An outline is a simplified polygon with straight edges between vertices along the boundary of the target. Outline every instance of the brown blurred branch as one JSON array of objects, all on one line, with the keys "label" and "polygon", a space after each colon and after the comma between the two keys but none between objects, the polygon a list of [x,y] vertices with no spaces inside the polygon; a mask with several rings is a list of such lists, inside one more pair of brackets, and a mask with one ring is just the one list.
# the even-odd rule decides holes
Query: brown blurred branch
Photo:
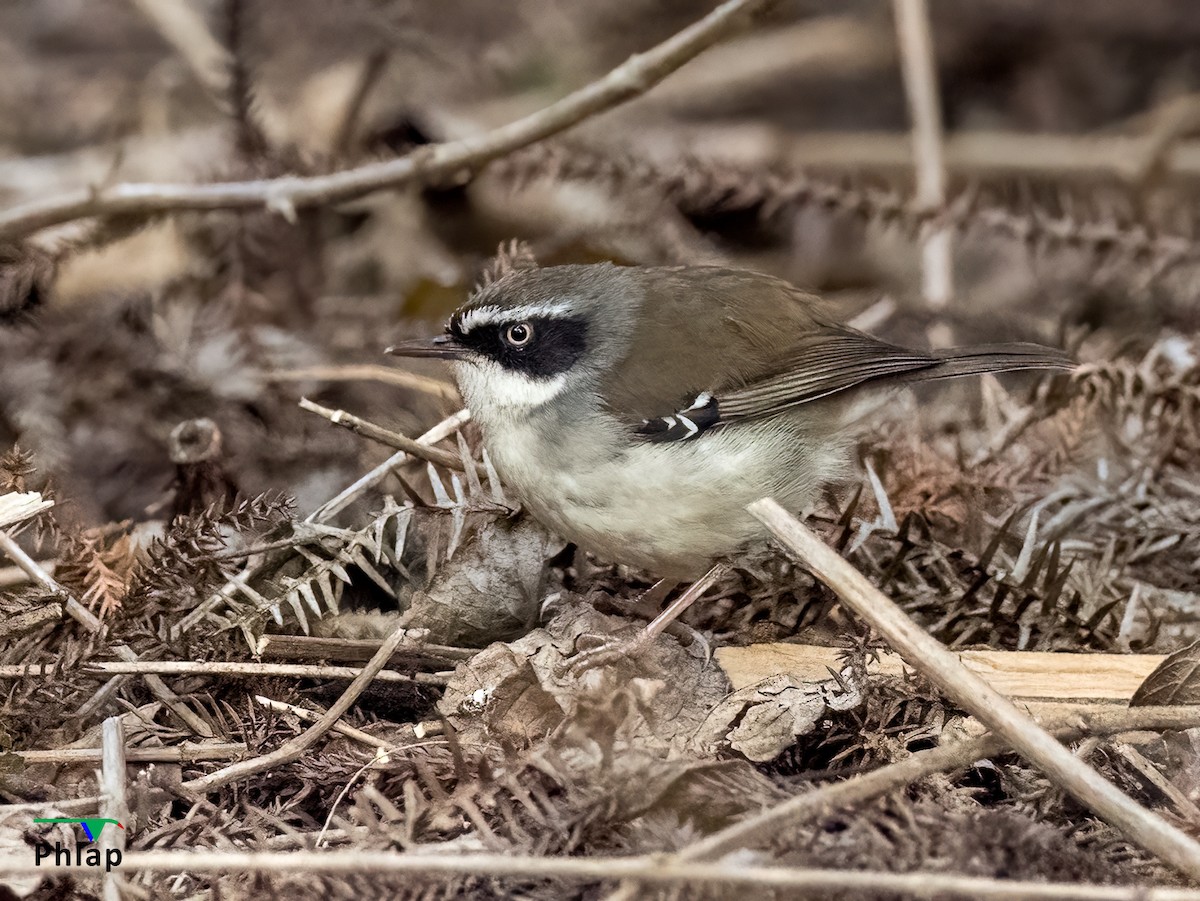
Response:
[{"label": "brown blurred branch", "polygon": [[141,11],[154,26],[165,41],[175,49],[200,83],[221,108],[225,105],[229,86],[230,56],[227,50],[217,41],[203,18],[192,5],[182,0],[131,0],[132,5]]},{"label": "brown blurred branch", "polygon": [[[916,204],[920,209],[934,210],[944,208],[946,198],[946,182],[943,146],[942,116],[928,7],[925,0],[893,0],[893,12],[896,26],[902,72],[912,129],[913,152],[915,159]],[[922,288],[927,303],[934,308],[943,308],[951,300],[953,267],[952,232],[948,227],[931,222],[922,238]]]},{"label": "brown blurred branch", "polygon": [[0,238],[17,238],[47,227],[90,216],[146,216],[167,211],[266,208],[291,219],[298,209],[353,199],[381,189],[394,188],[414,180],[430,180],[479,167],[496,158],[560,132],[643,93],[771,4],[774,0],[728,0],[711,13],[645,53],[635,55],[598,80],[535,113],[480,135],[457,141],[423,147],[403,157],[312,177],[289,176],[280,178],[206,184],[120,184],[76,190],[54,198],[29,202],[0,212]]}]

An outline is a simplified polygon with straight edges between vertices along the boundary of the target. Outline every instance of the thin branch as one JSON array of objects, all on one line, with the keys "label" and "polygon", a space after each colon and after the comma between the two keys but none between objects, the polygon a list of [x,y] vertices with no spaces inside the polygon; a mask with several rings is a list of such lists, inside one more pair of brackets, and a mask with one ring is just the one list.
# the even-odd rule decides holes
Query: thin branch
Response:
[{"label": "thin branch", "polygon": [[[350,725],[339,722],[333,726],[333,731],[373,748],[391,752],[404,750],[406,745],[385,740]],[[400,730],[406,743],[422,742],[428,739],[442,734],[443,726],[439,721],[430,723],[402,724]],[[320,718],[320,713],[259,695],[255,698],[262,706],[275,711],[292,715],[308,722],[317,722]]]},{"label": "thin branch", "polygon": [[[987,733],[970,740],[950,743],[915,753],[903,760],[796,797],[722,830],[679,852],[680,860],[714,859],[734,850],[765,845],[783,830],[811,823],[835,811],[863,803],[938,773],[952,772],[1009,750],[1010,742],[995,733]],[[1070,716],[1071,722],[1045,725],[1060,741],[1069,742],[1087,736],[1095,736],[1142,730],[1157,731],[1194,728],[1193,724],[1200,723],[1200,707],[1161,708],[1143,707],[1091,711]]]},{"label": "thin branch", "polygon": [[[139,660],[134,662],[88,662],[79,667],[79,672],[91,675],[216,675],[253,678],[277,677],[327,679],[353,679],[361,673],[361,669],[354,667],[293,664],[267,664],[247,662],[211,661],[207,662],[181,661]],[[397,683],[413,683],[440,686],[448,685],[449,673],[422,673],[406,674],[384,669],[376,676],[379,681]],[[54,665],[0,665],[0,679],[46,675],[54,672]]]},{"label": "thin branch", "polygon": [[[118,821],[122,828],[102,830],[98,843],[105,859],[109,859],[109,850],[115,850],[118,856],[125,850],[127,825],[130,821],[130,809],[128,804],[125,738],[122,721],[118,715],[105,720],[102,726],[102,760],[100,781],[102,802],[100,810],[102,816]],[[124,879],[119,872],[106,868],[102,881],[102,895],[105,901],[122,901]]]},{"label": "thin branch", "polygon": [[32,201],[0,212],[0,239],[13,239],[55,225],[91,216],[145,216],[178,210],[269,209],[291,220],[298,209],[350,200],[380,190],[394,188],[415,180],[426,181],[464,171],[473,171],[492,160],[560,132],[643,93],[769,6],[775,0],[728,0],[712,12],[645,53],[636,54],[603,77],[539,111],[491,131],[459,141],[421,147],[402,158],[372,163],[326,175],[192,185],[132,183],[80,189],[54,198]]},{"label": "thin branch", "polygon": [[929,679],[950,698],[1012,744],[1014,748],[1077,800],[1133,840],[1193,878],[1200,878],[1200,844],[1146,808],[1133,801],[1059,743],[1005,697],[964,666],[956,656],[911,619],[852,566],[770,497],[751,503],[749,510],[851,609],[869,623],[916,670]]},{"label": "thin branch", "polygon": [[[261,657],[288,660],[320,660],[335,663],[352,663],[369,660],[380,644],[379,639],[356,639],[295,635],[271,634],[261,638],[258,650]],[[415,638],[411,644],[399,648],[391,663],[404,668],[415,668],[417,661],[434,661],[451,667],[478,654],[478,649],[425,643]]]},{"label": "thin branch", "polygon": [[[411,459],[405,451],[398,451],[309,515],[306,522],[326,522],[372,487],[387,477],[393,469]],[[233,576],[229,581],[172,627],[172,636],[176,638],[188,631],[201,621],[213,610],[222,605],[232,593],[243,588],[258,572],[253,569],[247,569]],[[420,445],[432,445],[453,434],[470,419],[469,411],[462,410],[443,420],[417,439]]]},{"label": "thin branch", "polygon": [[300,367],[270,371],[265,378],[272,382],[313,381],[375,381],[420,391],[457,402],[459,395],[457,389],[451,382],[423,376],[392,367],[374,364]]},{"label": "thin branch", "polygon": [[[939,773],[952,772],[1009,750],[1009,742],[994,733],[988,733],[969,740],[949,743],[915,753],[900,761],[797,796],[736,823],[682,849],[668,858],[672,862],[714,860],[734,851],[767,846],[786,830],[817,823],[839,811],[867,802]],[[1188,729],[1200,722],[1200,707],[1142,707],[1093,710],[1070,715],[1046,726],[1060,741],[1069,742],[1087,736],[1107,735],[1131,731],[1158,731]],[[607,896],[604,901],[629,901],[636,896],[636,889],[630,884]]]},{"label": "thin branch", "polygon": [[[355,433],[439,466],[461,472],[464,468],[464,462],[458,454],[438,448],[384,428],[340,409],[336,410],[322,406],[305,398],[300,398],[299,406]],[[481,478],[486,477],[486,470],[480,465],[475,466]]]},{"label": "thin branch", "polygon": [[193,74],[220,108],[224,106],[229,84],[230,54],[216,39],[195,6],[183,0],[131,0],[132,5],[139,9],[154,26],[167,43],[174,47]]},{"label": "thin branch", "polygon": [[[145,747],[126,749],[126,759],[128,763],[190,763],[213,760],[226,760],[242,756],[248,750],[244,742],[215,742],[200,744],[186,743],[180,746],[166,747]],[[16,750],[10,751],[22,758],[26,765],[41,764],[75,764],[101,762],[102,748],[63,748],[39,750]]]},{"label": "thin branch", "polygon": [[[915,181],[918,208],[937,210],[945,207],[946,185],[940,103],[936,75],[936,63],[926,0],[892,0],[905,90],[912,127],[913,152],[916,164]],[[948,226],[931,225],[923,237],[922,246],[923,294],[932,308],[944,308],[952,297],[952,232]]]},{"label": "thin branch", "polygon": [[[326,522],[357,499],[362,494],[383,480],[397,467],[411,459],[410,455],[404,451],[398,451],[309,515],[305,520],[309,522]],[[433,445],[455,433],[470,420],[470,412],[464,409],[450,416],[416,439],[420,445]]]},{"label": "thin branch", "polygon": [[197,795],[212,791],[238,780],[288,764],[298,759],[328,732],[349,709],[385,666],[392,654],[408,636],[408,630],[398,626],[387,637],[371,659],[328,711],[309,729],[286,742],[274,751],[246,761],[241,761],[207,775],[184,783],[179,787],[183,792]]},{"label": "thin branch", "polygon": [[[473,877],[557,879],[586,883],[631,879],[646,884],[670,886],[701,885],[834,891],[844,898],[878,891],[920,899],[976,899],[980,901],[1200,901],[1200,890],[1165,887],[1111,886],[1007,880],[932,872],[905,873],[790,867],[753,866],[746,863],[668,865],[652,854],[630,857],[546,857],[482,853],[406,853],[366,850],[362,851],[234,852],[143,851],[126,854],[121,871],[173,873],[302,873],[309,875],[397,873]],[[0,876],[43,873],[28,857],[14,856],[0,863]],[[55,875],[94,873],[94,868],[83,866],[55,867]]]}]

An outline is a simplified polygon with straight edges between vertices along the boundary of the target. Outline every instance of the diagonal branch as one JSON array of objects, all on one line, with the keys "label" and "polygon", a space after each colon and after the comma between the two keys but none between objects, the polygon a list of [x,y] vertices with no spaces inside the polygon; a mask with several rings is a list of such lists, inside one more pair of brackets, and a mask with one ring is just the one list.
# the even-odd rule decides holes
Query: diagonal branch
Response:
[{"label": "diagonal branch", "polygon": [[378,190],[393,188],[415,180],[427,180],[479,167],[494,159],[558,133],[645,92],[771,4],[775,0],[727,0],[709,14],[643,54],[636,54],[606,75],[537,112],[483,134],[456,141],[423,147],[399,159],[377,162],[325,175],[216,183],[202,185],[133,183],[81,189],[52,198],[32,201],[0,212],[0,239],[14,239],[48,227],[91,216],[147,216],[168,211],[267,208],[291,219],[297,209],[350,200]]},{"label": "diagonal branch", "polygon": [[1013,747],[1083,805],[1123,832],[1132,840],[1193,878],[1200,878],[1200,844],[1156,814],[1133,801],[1092,768],[1080,760],[1005,697],[963,665],[956,655],[925,631],[851,565],[770,497],[751,503],[749,510],[822,581],[832,588],[843,603],[869,623],[914,668]]}]

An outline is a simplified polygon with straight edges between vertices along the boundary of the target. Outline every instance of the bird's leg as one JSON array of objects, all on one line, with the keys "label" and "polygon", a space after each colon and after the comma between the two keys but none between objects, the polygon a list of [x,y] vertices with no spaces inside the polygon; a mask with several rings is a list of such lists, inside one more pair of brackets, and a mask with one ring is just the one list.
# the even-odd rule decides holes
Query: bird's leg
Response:
[{"label": "bird's leg", "polygon": [[661,579],[630,602],[620,604],[621,609],[651,621],[659,614],[659,609],[670,593],[679,583],[672,579]]},{"label": "bird's leg", "polygon": [[[636,636],[629,640],[611,640],[598,647],[577,654],[569,663],[568,670],[575,675],[634,656],[652,642],[713,585],[729,571],[728,564],[718,563],[691,585]],[[666,579],[647,590],[647,594],[659,591]],[[663,594],[669,591],[673,584],[668,585]]]}]

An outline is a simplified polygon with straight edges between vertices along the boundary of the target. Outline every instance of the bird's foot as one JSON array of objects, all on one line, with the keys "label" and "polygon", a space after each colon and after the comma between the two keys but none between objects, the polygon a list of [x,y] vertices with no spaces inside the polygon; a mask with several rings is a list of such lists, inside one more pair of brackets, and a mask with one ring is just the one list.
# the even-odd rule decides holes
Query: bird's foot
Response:
[{"label": "bird's foot", "polygon": [[[634,661],[648,650],[661,633],[647,627],[631,638],[616,638],[592,635],[580,636],[581,643],[586,641],[589,646],[580,649],[576,655],[568,660],[559,672],[577,678],[590,671],[625,661]],[[674,622],[666,629],[686,647],[697,645],[702,649],[705,663],[712,658],[712,649],[707,639],[699,632],[686,624]]]}]

